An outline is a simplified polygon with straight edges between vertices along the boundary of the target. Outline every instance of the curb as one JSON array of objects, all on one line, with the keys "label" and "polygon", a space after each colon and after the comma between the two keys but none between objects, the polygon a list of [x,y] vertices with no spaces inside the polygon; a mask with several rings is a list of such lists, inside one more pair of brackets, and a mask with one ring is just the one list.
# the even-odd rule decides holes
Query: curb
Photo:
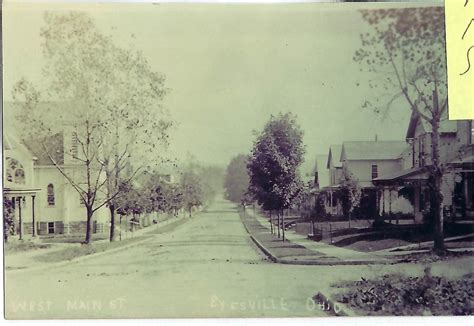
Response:
[{"label": "curb", "polygon": [[358,315],[351,309],[344,304],[336,301],[327,297],[324,293],[319,292],[313,297],[313,301],[317,304],[320,305],[323,310],[335,316],[346,317],[358,317]]},{"label": "curb", "polygon": [[275,263],[291,265],[314,265],[325,266],[348,265],[365,265],[386,264],[390,264],[397,263],[398,260],[351,260],[343,260],[336,258],[337,260],[318,259],[312,260],[290,260],[282,258],[278,258],[259,241],[252,235],[249,236],[257,246],[269,259]]},{"label": "curb", "polygon": [[[110,254],[136,246],[151,240],[154,238],[154,235],[144,233],[142,236],[146,237],[145,239],[126,245],[116,248],[95,253],[74,258],[70,260],[62,261],[54,263],[51,263],[34,267],[28,268],[17,269],[9,270],[5,268],[4,270],[5,274],[20,274],[25,272],[29,272],[41,270],[51,268],[61,267],[70,264],[78,263],[84,261],[88,259],[100,257],[106,254]],[[173,223],[169,223],[164,225],[163,226],[166,226],[178,221],[174,221]],[[154,230],[147,230],[147,232],[151,232]]]},{"label": "curb", "polygon": [[272,261],[276,263],[279,263],[279,259],[275,256],[265,247],[252,235],[250,235],[250,237],[252,240],[263,253]]}]

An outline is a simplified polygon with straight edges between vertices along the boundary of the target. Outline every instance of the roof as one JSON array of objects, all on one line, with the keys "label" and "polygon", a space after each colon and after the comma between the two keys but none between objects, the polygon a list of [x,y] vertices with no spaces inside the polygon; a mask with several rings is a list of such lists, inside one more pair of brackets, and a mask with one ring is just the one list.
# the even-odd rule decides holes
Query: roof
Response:
[{"label": "roof", "polygon": [[[50,154],[57,163],[57,164],[62,165],[64,164],[64,140],[63,133],[58,133],[49,137],[41,139],[33,139],[25,141],[24,142],[26,146],[35,157],[37,158],[36,163],[38,165],[54,165],[50,158],[48,154]],[[43,144],[46,148],[46,151],[43,147]]]},{"label": "roof", "polygon": [[395,160],[399,158],[401,154],[406,148],[409,145],[404,141],[348,141],[343,143],[341,155],[341,162],[343,159],[348,160]]},{"label": "roof", "polygon": [[416,167],[414,168],[408,169],[400,171],[387,175],[382,176],[374,179],[371,181],[375,184],[387,184],[394,183],[401,180],[427,180],[429,176],[428,170],[424,167]]},{"label": "roof", "polygon": [[[432,127],[430,123],[424,119],[414,112],[412,112],[406,136],[407,139],[411,139],[415,138],[415,134],[418,123],[421,123],[424,130],[427,133],[432,131]],[[440,133],[457,133],[457,122],[454,120],[449,120],[446,114],[441,120],[439,129]]]},{"label": "roof", "polygon": [[327,164],[327,168],[329,169],[331,165],[331,160],[334,167],[342,167],[342,163],[340,160],[342,148],[342,145],[331,145],[329,149]]},{"label": "roof", "polygon": [[316,155],[316,157],[314,167],[312,172],[313,176],[316,172],[319,172],[323,170],[323,169],[327,169],[326,164],[327,166],[328,156],[329,155],[324,155],[320,154],[322,155]]}]

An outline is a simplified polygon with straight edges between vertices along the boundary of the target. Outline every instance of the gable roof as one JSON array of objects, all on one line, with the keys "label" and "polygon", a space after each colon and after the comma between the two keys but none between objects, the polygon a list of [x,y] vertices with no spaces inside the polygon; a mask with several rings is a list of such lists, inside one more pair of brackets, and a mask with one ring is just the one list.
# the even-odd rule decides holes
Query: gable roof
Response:
[{"label": "gable roof", "polygon": [[[415,138],[416,128],[420,122],[425,132],[428,133],[432,131],[432,127],[430,123],[424,119],[414,112],[412,113],[409,124],[406,135],[406,139],[411,139]],[[457,133],[457,122],[454,120],[449,120],[446,114],[441,118],[439,130],[441,134],[446,133]]]},{"label": "gable roof", "polygon": [[316,157],[313,171],[312,172],[313,176],[316,172],[321,172],[322,170],[327,169],[327,167],[328,155],[318,154]]},{"label": "gable roof", "polygon": [[[52,156],[55,161],[60,165],[64,165],[64,140],[63,133],[58,133],[44,139],[33,139],[25,141],[24,142],[26,146],[30,151],[37,158],[36,163],[38,165],[53,165],[53,163],[49,157],[48,152]],[[43,144],[47,147],[47,153],[43,148]]]},{"label": "gable roof", "polygon": [[341,161],[344,160],[394,160],[399,158],[401,154],[406,148],[409,145],[404,141],[347,141],[342,144]]},{"label": "gable roof", "polygon": [[342,167],[342,163],[340,160],[342,148],[342,145],[331,145],[329,149],[327,164],[327,166],[328,170],[331,166],[331,162],[333,163],[332,165],[337,168],[338,167]]}]

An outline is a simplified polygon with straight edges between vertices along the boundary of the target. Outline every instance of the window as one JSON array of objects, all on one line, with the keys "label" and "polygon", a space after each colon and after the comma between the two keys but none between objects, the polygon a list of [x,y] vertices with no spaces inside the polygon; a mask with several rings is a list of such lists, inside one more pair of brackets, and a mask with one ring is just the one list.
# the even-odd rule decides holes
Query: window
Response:
[{"label": "window", "polygon": [[425,142],[424,135],[422,136],[420,136],[418,141],[419,153],[418,152],[419,160],[419,166],[421,167],[425,166]]},{"label": "window", "polygon": [[49,206],[54,206],[55,204],[55,197],[54,188],[53,184],[49,184],[47,187],[47,201]]},{"label": "window", "polygon": [[48,234],[53,234],[55,233],[54,222],[48,222]]},{"label": "window", "polygon": [[378,166],[376,165],[372,165],[371,167],[371,171],[372,179],[378,178]]},{"label": "window", "polygon": [[74,159],[78,157],[78,137],[76,132],[72,132],[71,141],[72,139],[71,145],[71,153]]},{"label": "window", "polygon": [[25,184],[25,174],[24,169],[21,163],[17,160],[10,157],[5,157],[6,163],[6,177],[7,181],[19,184]]}]

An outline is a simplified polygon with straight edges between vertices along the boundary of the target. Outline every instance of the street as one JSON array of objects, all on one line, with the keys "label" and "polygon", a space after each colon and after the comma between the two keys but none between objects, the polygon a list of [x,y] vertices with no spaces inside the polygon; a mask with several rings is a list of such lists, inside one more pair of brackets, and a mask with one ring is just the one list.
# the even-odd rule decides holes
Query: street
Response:
[{"label": "street", "polygon": [[8,318],[90,318],[173,317],[218,317],[307,316],[324,315],[320,309],[307,304],[307,299],[316,293],[317,281],[308,287],[310,275],[315,275],[316,269],[310,266],[286,266],[267,262],[249,238],[233,205],[220,200],[207,212],[198,215],[168,234],[155,235],[153,240],[130,249],[57,268],[50,268],[28,273],[6,273],[6,309]]},{"label": "street", "polygon": [[395,266],[307,266],[276,264],[268,261],[251,241],[242,224],[235,205],[221,199],[205,212],[198,214],[176,229],[168,233],[155,235],[151,241],[118,252],[91,258],[81,262],[73,262],[65,266],[20,273],[6,272],[6,306],[7,318],[111,318],[222,317],[257,317],[324,316],[325,312],[309,299],[319,291],[327,289],[330,283],[346,279],[355,280],[384,272],[393,272],[402,267],[405,273],[422,271],[422,266],[413,265]]}]

